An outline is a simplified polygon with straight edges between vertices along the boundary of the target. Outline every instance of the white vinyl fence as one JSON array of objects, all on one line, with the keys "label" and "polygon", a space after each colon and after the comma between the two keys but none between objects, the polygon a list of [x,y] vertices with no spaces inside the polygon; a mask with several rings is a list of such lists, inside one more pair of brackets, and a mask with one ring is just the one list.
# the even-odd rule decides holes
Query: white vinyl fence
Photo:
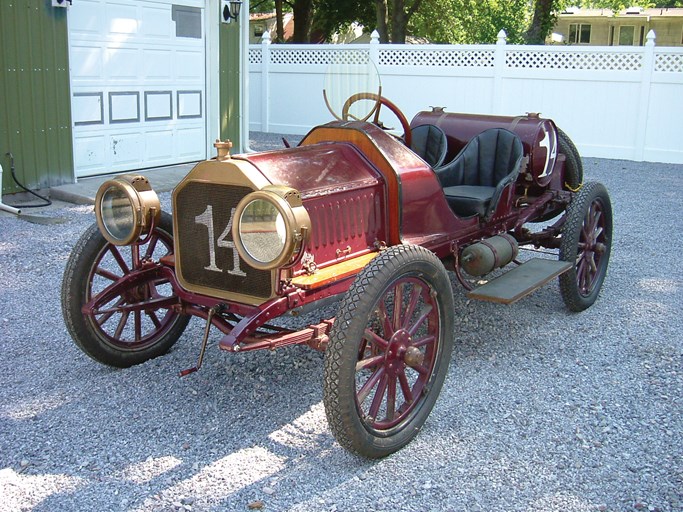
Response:
[{"label": "white vinyl fence", "polygon": [[382,94],[399,106],[410,120],[417,112],[433,106],[443,106],[450,112],[514,115],[536,112],[553,119],[574,140],[583,156],[677,163],[683,163],[683,48],[655,47],[655,33],[649,32],[645,47],[507,46],[502,30],[496,45],[380,45],[377,38],[365,45],[272,45],[266,32],[262,44],[249,46],[249,116],[251,130],[279,133],[304,134],[315,125],[333,120],[322,97],[325,72],[331,62],[362,63],[371,59],[378,68],[382,81]]}]

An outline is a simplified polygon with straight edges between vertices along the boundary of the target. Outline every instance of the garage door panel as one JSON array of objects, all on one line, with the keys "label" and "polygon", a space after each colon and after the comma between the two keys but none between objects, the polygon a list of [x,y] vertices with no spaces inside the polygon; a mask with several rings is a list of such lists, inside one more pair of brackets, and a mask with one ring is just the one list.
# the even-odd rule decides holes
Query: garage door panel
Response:
[{"label": "garage door panel", "polygon": [[70,64],[72,81],[75,83],[78,81],[95,79],[100,80],[103,78],[103,61],[104,49],[100,47],[88,46],[76,46],[71,48],[71,60]]},{"label": "garage door panel", "polygon": [[[204,0],[80,0],[68,11],[70,42],[74,156],[77,177],[187,162],[206,158],[205,93],[205,33],[203,24]],[[194,21],[193,30],[202,37],[178,37],[172,12],[180,13]],[[200,31],[196,30],[196,12],[201,15]],[[184,5],[195,9],[182,9]]]},{"label": "garage door panel", "polygon": [[142,10],[142,36],[147,38],[162,39],[170,40],[172,33],[172,27],[169,8],[143,7]]},{"label": "garage door panel", "polygon": [[146,91],[144,96],[145,108],[145,121],[156,121],[173,120],[173,96],[172,91]]},{"label": "garage door panel", "polygon": [[177,92],[177,112],[178,118],[183,118],[187,119],[192,118],[200,118],[202,115],[202,90],[185,90]]},{"label": "garage door panel", "polygon": [[142,160],[142,145],[141,141],[143,134],[139,133],[121,133],[110,137],[110,145],[112,153],[112,165],[117,166],[128,163],[139,164]]},{"label": "garage door panel", "polygon": [[173,66],[173,51],[168,49],[164,50],[157,50],[143,49],[143,75],[145,79],[156,79],[171,80],[172,78]]},{"label": "garage door panel", "polygon": [[198,158],[204,158],[200,154],[199,150],[204,143],[205,140],[203,127],[196,127],[194,128],[186,128],[178,130],[178,138],[176,144],[178,148],[178,156],[187,160]]},{"label": "garage door panel", "polygon": [[173,158],[173,149],[174,145],[173,140],[173,130],[160,130],[158,131],[152,131],[147,133],[145,139],[145,162],[152,163],[159,161],[164,161]]},{"label": "garage door panel", "polygon": [[125,79],[130,80],[136,80],[139,76],[141,67],[139,55],[140,51],[138,49],[116,48],[108,47],[105,52],[106,64],[106,74],[110,79],[119,80]]},{"label": "garage door panel", "polygon": [[140,113],[140,96],[138,91],[116,91],[109,93],[109,124],[139,122],[141,118]]},{"label": "garage door panel", "polygon": [[106,164],[107,155],[106,146],[107,137],[103,134],[99,135],[79,138],[74,141],[74,158],[78,160],[81,164],[82,168],[87,169],[102,169]]},{"label": "garage door panel", "polygon": [[72,9],[69,15],[69,29],[70,33],[84,35],[97,35],[103,33],[103,20],[100,15],[100,2],[89,0],[80,0],[78,3],[78,9]]},{"label": "garage door panel", "polygon": [[195,80],[201,79],[204,73],[204,63],[201,59],[202,52],[198,51],[189,52],[187,51],[176,51],[176,79]]},{"label": "garage door panel", "polygon": [[116,3],[109,1],[106,6],[107,32],[111,35],[132,35],[137,34],[139,25],[138,10],[136,6]]}]

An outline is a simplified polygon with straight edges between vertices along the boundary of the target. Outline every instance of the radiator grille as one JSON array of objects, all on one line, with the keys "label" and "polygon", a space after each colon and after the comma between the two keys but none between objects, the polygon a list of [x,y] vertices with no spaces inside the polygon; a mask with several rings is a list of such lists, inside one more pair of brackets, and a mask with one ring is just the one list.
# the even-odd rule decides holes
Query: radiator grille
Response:
[{"label": "radiator grille", "polygon": [[243,294],[261,298],[269,298],[272,294],[271,272],[254,269],[238,256],[233,244],[229,226],[236,207],[239,201],[252,190],[247,187],[210,183],[190,182],[176,195],[174,207],[178,230],[176,237],[176,262],[180,273],[187,284],[214,289],[223,292]]}]

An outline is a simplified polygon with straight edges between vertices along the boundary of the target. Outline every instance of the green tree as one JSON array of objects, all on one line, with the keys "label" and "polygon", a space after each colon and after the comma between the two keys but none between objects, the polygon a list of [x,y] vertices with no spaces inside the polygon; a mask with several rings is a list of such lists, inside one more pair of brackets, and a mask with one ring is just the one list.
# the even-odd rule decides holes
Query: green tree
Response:
[{"label": "green tree", "polygon": [[534,7],[534,11],[532,21],[525,35],[526,44],[536,44],[540,45],[545,43],[545,39],[550,33],[557,19],[557,13],[563,5],[563,0],[535,0]]},{"label": "green tree", "polygon": [[[433,42],[469,44],[484,43],[494,43],[497,39],[498,32],[502,29],[506,32],[509,42],[514,43],[523,42],[523,36],[528,24],[529,14],[528,0],[431,0],[424,3],[422,8],[413,18],[410,25],[411,34],[426,38]],[[435,19],[439,19],[439,23],[434,23]]]}]

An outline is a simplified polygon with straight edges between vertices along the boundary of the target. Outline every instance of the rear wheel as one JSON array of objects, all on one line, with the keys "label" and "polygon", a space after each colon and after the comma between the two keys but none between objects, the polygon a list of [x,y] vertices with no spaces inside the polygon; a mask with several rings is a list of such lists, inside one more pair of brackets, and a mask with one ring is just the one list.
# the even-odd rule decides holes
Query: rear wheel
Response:
[{"label": "rear wheel", "polygon": [[592,305],[597,298],[606,274],[611,250],[612,234],[612,210],[609,196],[604,186],[596,182],[587,182],[574,197],[567,210],[567,218],[563,227],[559,255],[559,259],[575,263],[572,268],[560,276],[560,288],[563,299],[568,308],[573,311],[581,311]]},{"label": "rear wheel", "polygon": [[87,355],[104,364],[117,367],[130,367],[165,353],[177,340],[183,332],[189,320],[189,316],[179,314],[169,306],[174,302],[173,288],[163,277],[127,287],[101,307],[94,309],[91,315],[83,313],[81,308],[123,277],[140,268],[143,260],[156,260],[173,252],[172,217],[164,212],[159,223],[145,245],[137,246],[114,246],[103,237],[95,223],[88,229],[75,246],[67,263],[62,286],[62,310],[66,325],[74,341]]},{"label": "rear wheel", "polygon": [[583,166],[581,158],[577,148],[567,134],[559,128],[557,129],[559,148],[560,152],[565,155],[566,159],[565,164],[565,181],[564,186],[570,190],[577,191],[581,186],[583,182]]},{"label": "rear wheel", "polygon": [[394,452],[410,442],[417,434],[427,418],[438,396],[446,375],[453,345],[453,299],[449,278],[443,265],[433,253],[421,247],[400,245],[390,248],[377,257],[359,274],[342,302],[330,335],[330,342],[325,354],[324,375],[324,404],[330,428],[340,444],[348,450],[369,458],[379,458]]}]

